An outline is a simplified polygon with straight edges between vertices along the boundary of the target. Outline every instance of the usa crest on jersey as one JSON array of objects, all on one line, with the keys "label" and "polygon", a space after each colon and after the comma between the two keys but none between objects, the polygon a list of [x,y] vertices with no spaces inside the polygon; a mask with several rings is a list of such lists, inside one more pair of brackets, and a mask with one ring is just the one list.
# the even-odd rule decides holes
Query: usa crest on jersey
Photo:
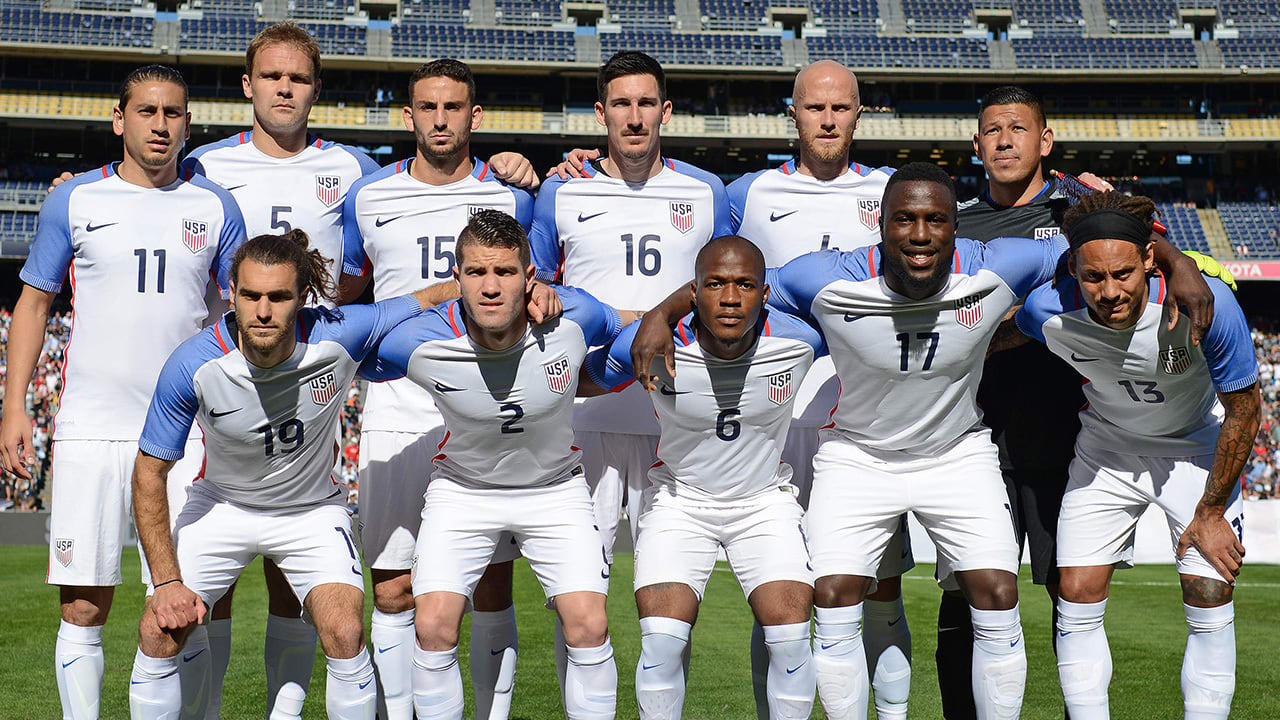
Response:
[{"label": "usa crest on jersey", "polygon": [[337,392],[337,385],[334,373],[330,372],[326,374],[312,379],[310,383],[310,388],[313,402],[318,405],[324,405],[331,401]]},{"label": "usa crest on jersey", "polygon": [[547,379],[549,388],[557,394],[564,394],[570,386],[572,375],[569,359],[565,357],[543,364],[543,369]]},{"label": "usa crest on jersey", "polygon": [[982,318],[982,314],[981,295],[975,294],[954,301],[957,323],[966,328],[971,330],[977,326]]},{"label": "usa crest on jersey", "polygon": [[787,402],[792,396],[792,382],[793,372],[789,370],[768,376],[767,380],[769,384],[769,400],[777,405],[781,405]]},{"label": "usa crest on jersey", "polygon": [[318,200],[326,206],[331,206],[338,202],[341,198],[340,177],[336,175],[316,175],[316,191]]},{"label": "usa crest on jersey", "polygon": [[1185,346],[1179,346],[1160,351],[1160,361],[1164,371],[1166,374],[1175,375],[1185,372],[1189,367],[1191,363],[1190,354]]},{"label": "usa crest on jersey", "polygon": [[1049,240],[1059,234],[1059,228],[1055,226],[1049,226],[1047,227],[1038,227],[1034,229],[1034,239],[1039,240]]},{"label": "usa crest on jersey", "polygon": [[468,217],[473,216],[483,211],[490,209],[490,208],[484,206],[472,205],[468,205]]},{"label": "usa crest on jersey", "polygon": [[687,202],[670,202],[670,217],[672,225],[682,233],[687,233],[693,229],[694,225],[694,207],[693,203]]},{"label": "usa crest on jersey", "polygon": [[866,228],[871,229],[876,229],[879,224],[881,210],[880,206],[881,202],[879,199],[859,199],[857,202],[859,214],[859,219]]},{"label": "usa crest on jersey", "polygon": [[67,538],[57,538],[54,542],[55,556],[56,560],[65,567],[69,566],[72,560],[73,554],[74,540]]},{"label": "usa crest on jersey", "polygon": [[200,252],[207,245],[208,231],[208,222],[189,219],[183,219],[183,243],[188,249],[194,253]]}]

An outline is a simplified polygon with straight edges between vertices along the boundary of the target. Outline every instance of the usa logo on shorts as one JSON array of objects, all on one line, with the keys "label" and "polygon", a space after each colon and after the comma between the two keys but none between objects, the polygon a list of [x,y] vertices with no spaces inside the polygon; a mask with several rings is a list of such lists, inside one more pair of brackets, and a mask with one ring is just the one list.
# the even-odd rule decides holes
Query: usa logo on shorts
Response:
[{"label": "usa logo on shorts", "polygon": [[316,175],[316,190],[319,201],[326,206],[331,206],[340,200],[341,196],[340,181],[340,177],[336,175]]},{"label": "usa logo on shorts", "polygon": [[1185,346],[1180,346],[1167,349],[1160,352],[1160,361],[1165,373],[1172,375],[1181,374],[1189,368],[1191,360],[1188,350]]},{"label": "usa logo on shorts", "polygon": [[777,405],[781,405],[787,402],[792,396],[792,371],[789,370],[772,375],[767,378],[769,385],[769,400]]},{"label": "usa logo on shorts", "polygon": [[975,294],[954,301],[954,305],[956,309],[956,319],[959,324],[964,327],[971,330],[977,326],[982,318],[981,295]]},{"label": "usa logo on shorts", "polygon": [[550,389],[558,394],[564,394],[570,386],[572,375],[570,363],[568,358],[561,358],[542,365]]},{"label": "usa logo on shorts", "polygon": [[871,229],[876,229],[879,223],[881,211],[880,206],[882,202],[878,199],[858,199],[859,219],[866,228]]},{"label": "usa logo on shorts", "polygon": [[55,556],[56,560],[65,567],[68,567],[72,561],[74,540],[66,538],[56,538],[54,542]]},{"label": "usa logo on shorts", "polygon": [[188,249],[194,253],[200,252],[207,245],[208,229],[208,222],[187,219],[183,219],[183,243]]},{"label": "usa logo on shorts", "polygon": [[1048,240],[1060,233],[1059,228],[1055,226],[1050,226],[1048,227],[1039,227],[1034,229],[1034,238],[1037,240]]},{"label": "usa logo on shorts", "polygon": [[686,202],[670,202],[670,219],[673,226],[682,233],[686,233],[693,229],[694,223],[694,207],[692,203]]},{"label": "usa logo on shorts", "polygon": [[334,373],[331,372],[324,375],[312,379],[310,383],[310,388],[313,402],[319,405],[325,405],[332,400],[337,391],[337,385]]}]

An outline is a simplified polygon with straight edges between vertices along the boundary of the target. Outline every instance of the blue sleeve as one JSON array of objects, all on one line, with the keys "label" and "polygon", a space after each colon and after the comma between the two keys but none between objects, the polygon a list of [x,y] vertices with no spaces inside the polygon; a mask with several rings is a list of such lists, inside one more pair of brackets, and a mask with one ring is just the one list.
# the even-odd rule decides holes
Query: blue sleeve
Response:
[{"label": "blue sleeve", "polygon": [[[986,266],[1000,276],[1018,298],[1023,298],[1033,289],[1054,279],[1060,258],[1068,249],[1066,238],[1059,234],[1048,240],[1038,240],[1014,237],[1003,237],[994,239],[983,246],[975,241],[967,240],[963,242],[971,243],[985,254]],[[957,239],[957,252],[959,252],[962,240]]]},{"label": "blue sleeve", "polygon": [[340,310],[341,318],[335,322],[339,342],[356,362],[362,362],[390,331],[405,320],[419,315],[423,312],[419,301],[411,295],[403,295],[367,305],[346,305]]},{"label": "blue sleeve", "polygon": [[759,174],[758,172],[744,175],[735,180],[727,186],[726,191],[730,209],[730,222],[731,232],[735,234],[739,233],[744,216],[747,198],[751,184]]},{"label": "blue sleeve", "polygon": [[357,181],[350,187],[344,199],[343,212],[342,273],[358,277],[364,276],[368,271],[368,261],[363,245],[364,240],[359,226],[357,208],[357,200],[359,192],[366,184],[363,179]]},{"label": "blue sleeve", "polygon": [[563,304],[563,318],[573,322],[582,328],[588,347],[604,346],[610,343],[618,336],[622,329],[621,318],[615,309],[603,303],[585,291],[577,288],[556,286],[555,290]]},{"label": "blue sleeve", "polygon": [[529,234],[532,256],[538,279],[548,283],[557,279],[562,261],[562,248],[560,244],[556,222],[556,197],[558,189],[564,182],[555,177],[544,183],[533,205],[532,224]]},{"label": "blue sleeve", "polygon": [[714,237],[735,234],[737,225],[732,220],[729,199],[724,184],[715,177],[715,182],[711,183],[715,212]]},{"label": "blue sleeve", "polygon": [[1202,343],[1202,348],[1216,391],[1224,393],[1245,389],[1258,380],[1258,366],[1250,331],[1243,312],[1230,288],[1216,278],[1205,277],[1214,295],[1214,317]]},{"label": "blue sleeve", "polygon": [[75,187],[81,184],[71,180],[58,186],[46,198],[39,211],[36,234],[20,274],[21,281],[45,292],[59,292],[74,257],[69,215],[69,202],[71,194]]},{"label": "blue sleeve", "polygon": [[392,327],[375,345],[358,370],[359,377],[373,381],[384,381],[398,379],[406,376],[410,360],[414,352],[427,341],[448,339],[453,337],[447,317],[448,307],[459,302],[454,300],[431,309],[424,313]]},{"label": "blue sleeve", "polygon": [[229,282],[233,257],[236,251],[247,239],[247,233],[242,213],[232,195],[218,187],[215,191],[222,203],[224,216],[214,266],[211,270],[223,298],[230,299],[230,289]]},{"label": "blue sleeve", "polygon": [[368,155],[359,149],[344,144],[336,143],[337,146],[354,157],[357,162],[362,177],[372,174],[380,169],[380,165]]},{"label": "blue sleeve", "polygon": [[624,328],[615,340],[607,346],[598,348],[589,353],[584,364],[589,378],[598,386],[609,391],[618,391],[629,385],[634,379],[630,349],[641,321],[637,320]]},{"label": "blue sleeve", "polygon": [[769,313],[767,319],[771,336],[786,338],[803,342],[813,348],[815,360],[829,353],[824,338],[820,332],[812,326],[798,318],[783,312],[774,311]]},{"label": "blue sleeve", "polygon": [[531,230],[533,221],[535,200],[533,194],[523,188],[513,187],[509,187],[514,196],[515,202],[515,218],[528,234]]},{"label": "blue sleeve", "polygon": [[1050,317],[1060,311],[1055,301],[1058,296],[1057,289],[1052,285],[1045,284],[1037,288],[1028,295],[1025,302],[1015,315],[1015,321],[1019,330],[1025,335],[1042,343],[1046,343],[1045,337],[1043,333],[1043,325]]},{"label": "blue sleeve", "polygon": [[768,306],[796,317],[811,325],[813,324],[812,305],[818,293],[837,277],[835,273],[840,253],[836,251],[828,250],[801,255],[779,268],[766,270],[766,282],[770,288]]},{"label": "blue sleeve", "polygon": [[183,159],[180,166],[189,176],[196,175],[207,176],[206,172],[197,154],[193,152]]},{"label": "blue sleeve", "polygon": [[207,362],[223,354],[213,338],[211,331],[206,330],[184,342],[168,358],[159,375],[139,441],[139,450],[163,460],[175,461],[183,457],[189,433],[199,408],[199,403],[194,382],[194,373]]}]

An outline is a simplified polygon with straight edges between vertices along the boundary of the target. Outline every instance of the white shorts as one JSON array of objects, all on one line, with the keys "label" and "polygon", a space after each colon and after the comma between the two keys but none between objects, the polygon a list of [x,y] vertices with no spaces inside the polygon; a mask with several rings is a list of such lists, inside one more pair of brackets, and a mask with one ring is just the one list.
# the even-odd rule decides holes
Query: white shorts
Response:
[{"label": "white shorts", "polygon": [[[1088,447],[1078,442],[1069,470],[1069,479],[1059,518],[1057,534],[1057,557],[1059,567],[1115,565],[1122,567],[1132,566],[1135,531],[1140,517],[1150,504],[1156,504],[1166,514],[1172,546],[1176,549],[1178,540],[1192,519],[1213,462],[1213,455],[1177,458],[1127,455]],[[1179,573],[1229,581],[1218,573],[1193,545],[1176,564]],[[1243,540],[1244,507],[1239,483],[1234,483],[1224,516]]]},{"label": "white shorts", "polygon": [[[86,587],[119,585],[122,581],[120,560],[133,521],[132,494],[132,473],[138,450],[137,443],[129,441],[64,440],[53,442],[51,467],[52,497],[49,529],[50,545],[47,582],[53,585]],[[198,436],[187,441],[184,458],[176,463],[169,473],[167,487],[171,528],[185,502],[188,488],[201,471],[203,464],[203,440]],[[149,571],[139,543],[138,548],[142,563],[142,582],[150,582]]]},{"label": "white shorts", "polygon": [[504,532],[513,535],[549,600],[563,593],[585,591],[607,594],[609,569],[594,522],[591,499],[579,468],[564,481],[549,486],[479,488],[466,486],[447,478],[435,477],[428,486],[412,576],[413,595],[442,591],[460,594],[470,599]]},{"label": "white shorts", "polygon": [[245,567],[258,555],[272,560],[282,572],[300,601],[304,602],[311,590],[319,586],[334,583],[350,585],[364,591],[362,568],[351,530],[351,515],[345,504],[328,504],[291,510],[273,511],[253,509],[220,500],[196,483],[173,533],[183,583],[212,607],[235,582]]},{"label": "white shorts", "polygon": [[627,507],[633,543],[636,537],[644,492],[649,486],[648,471],[655,464],[658,436],[598,432],[577,430],[574,443],[582,452],[582,463],[588,487],[592,497],[596,525],[599,529],[608,562],[612,565],[614,548],[622,507]]},{"label": "white shorts", "polygon": [[634,558],[634,589],[661,583],[677,582],[689,585],[701,601],[721,547],[725,550],[730,565],[746,597],[762,584],[775,581],[792,581],[813,585],[813,576],[802,526],[803,511],[796,499],[795,488],[788,484],[759,493],[749,498],[715,501],[678,494],[680,488],[669,485],[654,486],[647,491]]},{"label": "white shorts", "polygon": [[966,436],[957,445],[936,457],[895,460],[874,456],[838,437],[825,440],[814,459],[815,478],[806,527],[815,577],[842,574],[884,578],[881,563],[888,560],[889,545],[895,534],[904,534],[902,516],[913,511],[937,547],[940,566],[950,572],[993,568],[1018,573],[1019,555],[996,448],[985,429]]}]

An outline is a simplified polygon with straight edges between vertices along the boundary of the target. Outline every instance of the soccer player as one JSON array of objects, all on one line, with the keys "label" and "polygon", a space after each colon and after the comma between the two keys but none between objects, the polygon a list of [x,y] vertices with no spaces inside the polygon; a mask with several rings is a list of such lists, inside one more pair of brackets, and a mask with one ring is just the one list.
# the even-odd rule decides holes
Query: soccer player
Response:
[{"label": "soccer player", "polygon": [[[309,249],[305,232],[294,229],[283,235],[259,235],[238,249],[229,270],[234,311],[183,344],[165,361],[138,445],[133,478],[136,526],[152,564],[154,594],[142,616],[130,690],[131,716],[137,720],[174,718],[180,710],[177,670],[191,653],[180,654],[189,631],[230,587],[250,560],[260,554],[274,561],[307,609],[328,660],[326,701],[329,717],[355,720],[373,717],[376,701],[373,668],[362,637],[363,579],[343,490],[333,477],[333,432],[349,385],[365,355],[392,326],[423,311],[426,293],[335,311],[303,307],[311,295],[333,299],[333,283],[322,253]],[[205,467],[170,531],[169,504],[163,490],[172,465],[186,453],[182,442],[197,419],[204,430]]]},{"label": "soccer player", "polygon": [[[618,52],[602,65],[597,76],[596,119],[607,131],[607,156],[584,165],[582,178],[548,179],[537,197],[530,239],[539,280],[559,282],[586,290],[617,309],[645,310],[685,284],[698,250],[713,237],[730,233],[728,204],[721,181],[712,174],[661,155],[660,132],[673,113],[661,64],[642,52]],[[574,412],[575,444],[583,449],[583,463],[595,504],[596,522],[602,534],[607,562],[611,564],[621,508],[626,503],[633,533],[639,514],[638,502],[653,458],[659,429],[650,402],[639,388],[579,402]]]},{"label": "soccer player", "polygon": [[392,331],[377,351],[378,366],[365,373],[377,379],[406,377],[431,393],[450,431],[436,453],[417,540],[412,581],[416,609],[413,684],[414,708],[419,718],[460,719],[464,709],[457,645],[461,618],[480,578],[506,532],[515,537],[563,625],[567,648],[564,706],[569,720],[603,720],[615,717],[617,679],[605,609],[609,573],[569,419],[579,368],[590,347],[610,343],[622,329],[620,314],[584,292],[559,287],[565,311],[557,321],[530,325],[523,308],[536,280],[527,238],[518,221],[493,209],[475,213],[457,238],[455,276],[462,296]]},{"label": "soccer player", "polygon": [[[974,401],[986,346],[1008,310],[1032,288],[1052,278],[1065,244],[1060,238],[1039,242],[1010,237],[985,245],[955,236],[955,194],[950,178],[935,165],[912,162],[890,177],[882,203],[881,244],[861,251],[803,255],[770,275],[769,305],[806,319],[823,333],[842,383],[840,401],[814,461],[815,479],[806,523],[815,580],[816,625],[814,654],[820,699],[831,718],[865,718],[868,684],[861,635],[862,601],[873,581],[875,569],[904,512],[913,510],[937,546],[941,564],[955,578],[970,603],[975,633],[972,680],[980,718],[1017,716],[1021,704],[1026,664],[1017,605],[1017,551],[994,447]],[[632,346],[635,368],[646,368],[653,354],[664,354],[669,374],[674,372],[668,319],[688,302],[674,296],[646,315]],[[1159,261],[1164,268],[1175,251],[1162,246]],[[647,372],[639,371],[647,386],[652,384]]]},{"label": "soccer player", "polygon": [[[232,252],[245,239],[242,215],[230,195],[211,182],[179,171],[178,154],[190,132],[186,85],[180,74],[167,66],[151,65],[134,70],[125,80],[112,119],[113,131],[123,139],[123,159],[59,185],[42,205],[37,235],[20,276],[26,285],[15,308],[9,343],[6,397],[20,400],[5,403],[0,431],[0,460],[5,470],[27,478],[34,458],[24,399],[43,343],[49,308],[69,273],[76,330],[67,348],[52,464],[53,492],[48,583],[59,586],[62,619],[55,648],[55,665],[64,718],[98,718],[103,670],[102,632],[120,576],[120,553],[130,520],[131,499],[128,482],[137,450],[137,439],[163,360],[182,341],[199,331],[208,310],[205,291],[212,274],[224,296]],[[168,490],[177,503],[200,470],[200,434],[174,439],[192,458],[175,470]]]},{"label": "soccer player", "polygon": [[1185,718],[1226,720],[1236,682],[1232,590],[1243,560],[1243,509],[1239,478],[1259,425],[1260,409],[1256,359],[1246,320],[1230,289],[1216,278],[1208,279],[1216,300],[1213,320],[1201,343],[1194,342],[1185,323],[1170,330],[1160,317],[1166,281],[1155,272],[1150,236],[1155,207],[1149,199],[1108,192],[1088,195],[1066,214],[1063,225],[1070,244],[1069,277],[1033,292],[1017,315],[1019,329],[1043,343],[1086,378],[1081,424],[1057,530],[1057,559],[1061,575],[1057,644],[1059,677],[1072,720],[1109,718],[1108,692],[1112,666],[1103,620],[1113,569],[1130,564],[1137,520],[1151,503],[1165,511],[1176,555],[1189,634],[1181,673]]},{"label": "soccer player", "polygon": [[[879,243],[879,206],[891,168],[869,168],[851,160],[849,152],[860,117],[860,101],[856,76],[845,67],[831,60],[813,62],[796,75],[789,111],[799,134],[799,158],[779,167],[748,174],[729,184],[727,189],[734,231],[759,245],[768,267],[779,267],[802,254],[827,249],[852,250]],[[879,719],[906,718],[911,676],[911,638],[902,603],[900,576],[914,566],[905,525],[886,552],[884,565],[877,569],[878,587],[864,602],[864,632],[868,665]],[[812,478],[812,460],[818,444],[818,429],[829,423],[839,390],[830,358],[819,358],[801,386],[782,457],[793,469],[791,481],[797,488],[802,506],[807,506]],[[769,665],[758,624],[751,647],[758,716],[768,717],[762,679]]]},{"label": "soccer player", "polygon": [[[530,226],[534,198],[527,191],[498,182],[489,165],[470,156],[470,136],[483,122],[472,71],[465,63],[443,58],[423,65],[411,74],[404,124],[416,139],[417,153],[357,182],[347,194],[344,212],[343,301],[355,299],[372,277],[378,301],[435,284],[432,300],[437,303],[456,296],[454,276],[457,237],[472,213],[492,208],[516,217],[523,228]],[[360,467],[362,546],[374,580],[374,604],[371,638],[390,720],[410,720],[413,712],[412,681],[414,606],[410,577],[427,478],[424,472],[446,435],[445,423],[429,392],[408,379],[399,379],[370,386],[362,421]],[[494,559],[495,568],[481,585],[472,617],[471,668],[479,718],[507,718],[516,662],[517,632],[511,593],[511,561],[519,555],[513,542],[505,538]]]},{"label": "soccer player", "polygon": [[[635,553],[635,595],[641,625],[641,653],[636,670],[636,692],[641,719],[681,718],[685,692],[684,657],[706,584],[723,547],[765,637],[767,648],[767,717],[777,720],[810,718],[815,688],[809,627],[813,581],[801,523],[803,514],[788,464],[780,462],[795,399],[815,356],[826,352],[820,334],[807,324],[782,312],[761,312],[770,288],[764,283],[765,259],[757,247],[739,236],[722,236],[705,245],[696,258],[696,278],[689,290],[696,312],[681,319],[674,330],[679,378],[663,378],[659,393],[651,395],[662,429],[658,461],[649,472]],[[638,326],[632,325],[610,346],[593,352],[586,363],[590,377],[601,387],[619,389],[634,381],[630,342]]]}]

